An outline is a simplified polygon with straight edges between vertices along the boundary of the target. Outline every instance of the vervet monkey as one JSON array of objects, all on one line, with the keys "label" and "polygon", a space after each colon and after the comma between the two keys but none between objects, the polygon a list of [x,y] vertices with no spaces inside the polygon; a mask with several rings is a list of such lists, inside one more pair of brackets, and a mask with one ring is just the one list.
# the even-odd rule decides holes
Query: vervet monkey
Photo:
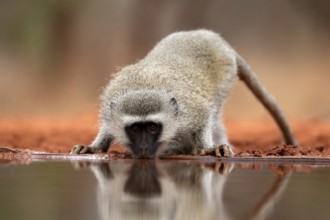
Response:
[{"label": "vervet monkey", "polygon": [[234,155],[231,145],[228,141],[225,129],[221,118],[225,101],[234,82],[238,78],[245,82],[252,92],[271,114],[280,128],[286,144],[292,145],[296,144],[285,117],[272,97],[266,90],[250,67],[219,34],[207,30],[193,30],[173,33],[163,39],[142,59],[135,64],[127,66],[120,70],[109,83],[103,92],[100,116],[100,131],[91,145],[76,145],[71,152],[81,154],[85,153],[106,152],[110,144],[116,141],[127,147],[135,157],[144,157],[153,158],[161,154],[176,153],[188,154],[195,152],[202,154],[214,151],[214,155],[229,157]]}]

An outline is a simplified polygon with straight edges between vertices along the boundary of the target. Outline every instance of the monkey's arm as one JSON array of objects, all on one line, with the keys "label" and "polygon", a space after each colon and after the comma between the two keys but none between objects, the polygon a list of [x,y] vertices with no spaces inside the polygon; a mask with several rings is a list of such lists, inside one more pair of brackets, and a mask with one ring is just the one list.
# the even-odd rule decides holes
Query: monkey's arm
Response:
[{"label": "monkey's arm", "polygon": [[80,145],[82,144],[76,145],[74,146],[71,151],[70,154],[79,154],[92,153],[90,154],[101,152],[107,152],[108,149],[111,143],[114,139],[112,135],[105,131],[107,130],[103,128],[101,128],[94,141],[89,145]]}]

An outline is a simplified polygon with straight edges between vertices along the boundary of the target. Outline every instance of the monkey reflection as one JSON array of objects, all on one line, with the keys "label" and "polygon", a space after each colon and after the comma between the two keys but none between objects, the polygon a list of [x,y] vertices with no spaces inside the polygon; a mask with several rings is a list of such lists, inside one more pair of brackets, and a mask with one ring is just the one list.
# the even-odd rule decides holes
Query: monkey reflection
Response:
[{"label": "monkey reflection", "polygon": [[[224,165],[220,163],[211,167],[206,166],[202,167],[200,164],[165,162],[158,162],[147,160],[146,161],[126,162],[116,162],[91,164],[90,167],[98,180],[99,185],[98,190],[98,202],[101,219],[134,219],[138,218],[143,219],[217,219],[221,216],[224,219],[228,219],[227,213],[223,210],[221,198],[223,189],[227,174],[232,167],[228,164]],[[217,172],[213,171],[217,168]]]},{"label": "monkey reflection", "polygon": [[[227,211],[223,199],[224,187],[233,165],[226,163],[206,163],[178,162],[168,161],[139,160],[134,162],[123,161],[119,161],[107,163],[96,163],[89,165],[97,179],[99,184],[97,197],[100,216],[102,220],[109,219],[220,219],[232,219]],[[271,213],[270,209],[278,199],[285,188],[289,175],[283,175],[278,177],[265,195],[252,211],[247,215],[246,219],[264,219]]]},{"label": "monkey reflection", "polygon": [[157,171],[155,165],[156,164],[150,164],[146,163],[140,164],[141,163],[137,163],[131,167],[130,174],[127,179],[124,186],[124,192],[129,193],[127,194],[133,195],[140,198],[149,198],[159,196],[161,195],[161,186],[157,175]]}]

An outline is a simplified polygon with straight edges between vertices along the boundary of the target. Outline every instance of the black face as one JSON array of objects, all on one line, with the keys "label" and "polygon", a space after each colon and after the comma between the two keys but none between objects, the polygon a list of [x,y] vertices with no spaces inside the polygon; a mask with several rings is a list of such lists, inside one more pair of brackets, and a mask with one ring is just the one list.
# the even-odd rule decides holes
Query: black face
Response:
[{"label": "black face", "polygon": [[162,131],[162,124],[153,122],[139,122],[126,127],[125,128],[126,133],[130,141],[129,148],[130,146],[135,156],[142,157],[154,157],[159,144],[158,140]]}]

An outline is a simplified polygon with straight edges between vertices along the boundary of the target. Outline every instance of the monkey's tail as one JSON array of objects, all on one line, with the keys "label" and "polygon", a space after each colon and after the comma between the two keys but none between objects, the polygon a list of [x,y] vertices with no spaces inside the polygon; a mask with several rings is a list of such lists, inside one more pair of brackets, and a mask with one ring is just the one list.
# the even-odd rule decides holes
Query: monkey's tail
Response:
[{"label": "monkey's tail", "polygon": [[280,129],[284,138],[286,144],[292,145],[296,146],[298,144],[294,138],[287,120],[281,110],[278,106],[275,100],[261,83],[259,79],[255,73],[245,61],[241,57],[238,53],[236,56],[238,68],[238,75],[241,80],[244,81],[247,86],[273,117]]}]

